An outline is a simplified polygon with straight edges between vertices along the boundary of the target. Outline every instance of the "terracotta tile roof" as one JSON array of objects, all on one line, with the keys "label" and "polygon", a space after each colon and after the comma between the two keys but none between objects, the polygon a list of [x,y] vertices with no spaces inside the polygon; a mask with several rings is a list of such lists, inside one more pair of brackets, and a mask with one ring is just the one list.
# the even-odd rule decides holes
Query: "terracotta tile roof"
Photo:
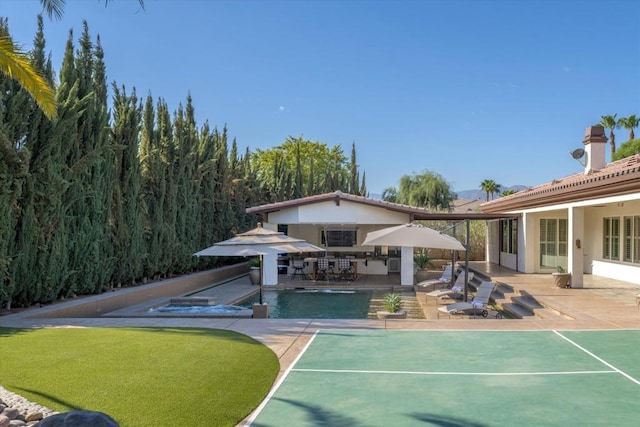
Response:
[{"label": "terracotta tile roof", "polygon": [[[296,199],[247,208],[246,212],[250,214],[259,214],[264,215],[285,209],[327,201],[333,201],[338,205],[343,200],[377,207],[407,214],[411,217],[410,221],[419,220],[451,220],[456,221],[468,218],[475,219],[491,219],[505,217],[498,212],[487,213],[475,212],[456,212],[452,213],[442,212],[433,212],[425,208],[416,207],[344,193],[340,191],[327,193]],[[513,215],[508,215],[508,217],[513,217]]]},{"label": "terracotta tile roof", "polygon": [[504,212],[571,202],[590,200],[605,197],[635,193],[640,193],[640,153],[608,164],[602,169],[588,173],[581,172],[537,186],[528,188],[522,191],[484,203],[479,208],[484,212]]}]

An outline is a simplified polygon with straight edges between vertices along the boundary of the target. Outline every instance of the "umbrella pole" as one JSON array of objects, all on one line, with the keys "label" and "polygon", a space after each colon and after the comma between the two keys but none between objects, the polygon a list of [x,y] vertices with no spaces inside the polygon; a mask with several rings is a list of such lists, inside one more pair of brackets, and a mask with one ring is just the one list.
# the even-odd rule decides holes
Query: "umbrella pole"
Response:
[{"label": "umbrella pole", "polygon": [[467,301],[468,295],[468,288],[469,266],[469,262],[470,240],[470,220],[466,218],[466,225],[465,256],[465,275],[464,288],[463,295],[464,301]]},{"label": "umbrella pole", "polygon": [[260,261],[260,272],[259,291],[259,301],[260,305],[263,305],[263,294],[262,290],[263,274],[263,255],[261,254],[259,255]]}]

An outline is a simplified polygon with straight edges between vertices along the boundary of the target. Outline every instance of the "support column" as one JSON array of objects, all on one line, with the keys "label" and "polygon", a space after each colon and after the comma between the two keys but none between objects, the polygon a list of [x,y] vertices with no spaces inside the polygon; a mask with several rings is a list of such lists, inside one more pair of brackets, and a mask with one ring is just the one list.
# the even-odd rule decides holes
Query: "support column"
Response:
[{"label": "support column", "polygon": [[262,285],[277,285],[278,283],[277,257],[277,253],[272,253],[263,255],[263,270]]},{"label": "support column", "polygon": [[414,262],[413,257],[414,247],[405,247],[404,245],[401,249],[401,274],[400,281],[401,285],[414,286]]},{"label": "support column", "polygon": [[568,207],[568,272],[571,273],[571,288],[583,288],[583,283],[584,259],[583,253],[584,235],[584,208],[578,207]]},{"label": "support column", "polygon": [[[278,254],[276,253],[272,253],[263,255],[262,270],[262,285],[278,285],[278,260],[277,262]],[[263,228],[268,230],[277,231],[278,224],[274,223],[263,222]]]},{"label": "support column", "polygon": [[530,213],[522,213],[522,231],[519,230],[518,247],[518,271],[526,273],[534,273],[539,272],[539,261],[536,256],[539,252],[540,242],[536,232],[536,216]]}]

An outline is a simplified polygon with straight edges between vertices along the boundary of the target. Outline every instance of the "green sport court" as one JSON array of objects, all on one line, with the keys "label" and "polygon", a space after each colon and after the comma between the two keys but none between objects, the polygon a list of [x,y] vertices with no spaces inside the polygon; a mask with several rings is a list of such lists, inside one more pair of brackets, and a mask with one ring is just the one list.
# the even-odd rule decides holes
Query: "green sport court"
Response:
[{"label": "green sport court", "polygon": [[248,425],[259,427],[308,426],[356,427],[361,426],[407,426],[428,425],[452,427],[515,426],[635,426],[640,424],[640,330],[556,331],[459,331],[330,329],[318,331],[298,358],[248,421]]}]

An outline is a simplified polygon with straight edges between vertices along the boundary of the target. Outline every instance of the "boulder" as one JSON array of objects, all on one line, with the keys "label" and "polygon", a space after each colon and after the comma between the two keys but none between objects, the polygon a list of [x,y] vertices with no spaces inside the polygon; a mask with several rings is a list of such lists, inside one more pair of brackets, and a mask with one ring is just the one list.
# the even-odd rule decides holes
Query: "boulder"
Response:
[{"label": "boulder", "polygon": [[43,419],[43,413],[39,411],[31,410],[26,414],[25,419],[26,422],[34,421],[38,421],[42,419]]},{"label": "boulder", "polygon": [[19,412],[17,409],[13,408],[7,407],[1,412],[1,416],[2,415],[6,416],[9,420],[13,420],[17,418],[19,414]]},{"label": "boulder", "polygon": [[42,420],[38,425],[38,427],[119,427],[119,424],[111,417],[101,412],[91,411],[70,411],[53,415]]}]

